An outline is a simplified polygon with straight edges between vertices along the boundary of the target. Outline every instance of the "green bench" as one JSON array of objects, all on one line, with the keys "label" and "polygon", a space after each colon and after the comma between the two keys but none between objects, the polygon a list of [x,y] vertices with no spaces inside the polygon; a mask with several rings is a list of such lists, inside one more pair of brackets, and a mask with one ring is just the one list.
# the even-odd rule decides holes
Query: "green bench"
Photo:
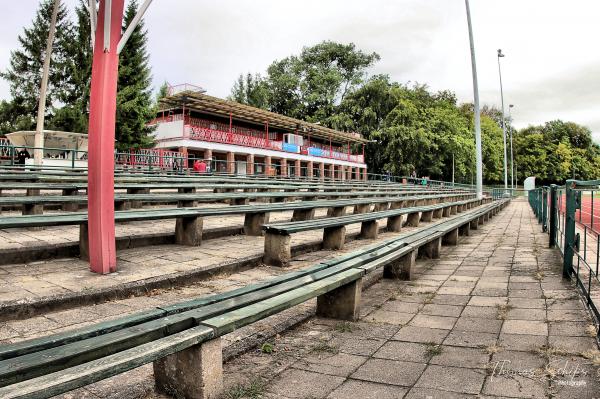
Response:
[{"label": "green bench", "polygon": [[268,265],[281,266],[287,265],[291,259],[291,235],[295,233],[314,230],[323,230],[323,249],[340,249],[344,247],[346,232],[346,225],[361,223],[360,238],[376,239],[379,231],[378,220],[387,219],[387,227],[389,231],[400,232],[403,222],[403,215],[407,215],[406,224],[412,226],[418,226],[420,221],[427,222],[458,213],[479,205],[488,200],[470,199],[456,202],[447,202],[431,205],[437,201],[422,201],[417,204],[401,204],[393,209],[388,210],[380,208],[378,211],[369,213],[357,213],[345,216],[339,215],[335,217],[304,221],[283,222],[271,224],[264,224],[262,228],[265,232],[264,251],[263,261]]},{"label": "green bench", "polygon": [[156,386],[161,392],[174,393],[171,388],[176,386],[178,398],[213,398],[222,394],[223,384],[221,336],[317,297],[317,314],[323,317],[355,321],[359,315],[363,276],[383,268],[383,278],[409,279],[417,254],[437,258],[436,248],[443,243],[455,246],[459,241],[443,238],[458,232],[461,227],[496,213],[507,204],[507,200],[500,200],[419,230],[413,231],[316,265],[231,291],[149,310],[118,319],[91,325],[82,328],[0,347],[0,397],[8,399],[45,398],[60,394],[127,371],[148,363],[153,363]]},{"label": "green bench", "polygon": [[[375,209],[379,211],[390,204],[395,207],[410,204],[436,201],[440,198],[449,199],[461,199],[469,195],[463,194],[447,194],[442,197],[437,195],[375,198],[365,198],[338,200],[304,201],[285,203],[247,205],[213,208],[196,208],[193,203],[182,201],[179,208],[170,208],[121,211],[115,212],[115,221],[122,222],[170,219],[176,219],[175,236],[175,242],[182,245],[197,246],[201,244],[202,236],[203,217],[241,214],[245,215],[244,226],[244,232],[248,235],[262,235],[261,224],[268,223],[268,214],[272,212],[295,211],[292,220],[305,220],[313,217],[315,208],[328,208],[331,214],[338,214],[340,210],[353,205],[358,212],[366,212],[371,204],[375,204]],[[18,216],[5,216],[0,219],[0,229],[15,228],[28,228],[67,225],[80,225],[79,254],[84,259],[88,259],[88,243],[87,212],[74,212],[65,214],[28,215]]]}]

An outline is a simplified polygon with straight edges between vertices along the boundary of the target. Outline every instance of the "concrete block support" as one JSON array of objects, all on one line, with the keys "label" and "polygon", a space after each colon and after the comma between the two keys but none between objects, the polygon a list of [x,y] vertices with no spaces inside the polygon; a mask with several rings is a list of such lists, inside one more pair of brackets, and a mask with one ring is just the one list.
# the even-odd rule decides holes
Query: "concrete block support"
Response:
[{"label": "concrete block support", "polygon": [[[178,201],[178,206],[179,208],[184,207],[197,207],[197,201],[191,200],[185,200],[181,201]],[[192,187],[193,188],[180,188],[178,189],[178,193],[187,194],[191,194],[196,193],[196,188]]]},{"label": "concrete block support", "polygon": [[459,229],[457,228],[445,234],[442,239],[442,244],[445,245],[449,245],[453,246],[458,245],[458,243]]},{"label": "concrete block support", "polygon": [[[61,207],[63,211],[70,212],[74,212],[78,211],[79,205],[76,203],[63,203]],[[63,189],[62,191],[62,195],[65,196],[77,196],[78,194],[78,189],[74,188],[75,189]]]},{"label": "concrete block support", "polygon": [[244,234],[250,236],[259,236],[263,235],[262,225],[263,225],[269,222],[269,213],[246,213],[244,220]]},{"label": "concrete block support", "polygon": [[385,211],[389,209],[389,203],[387,202],[380,202],[382,203],[377,203],[375,206],[374,211]]},{"label": "concrete block support", "polygon": [[[34,215],[43,214],[43,204],[23,204],[22,207],[22,215]],[[26,191],[26,195],[29,196],[39,196],[40,194],[40,189],[27,189]]]},{"label": "concrete block support", "polygon": [[376,220],[371,220],[373,221],[365,221],[361,223],[361,228],[360,237],[366,239],[376,239],[378,235],[379,226]]},{"label": "concrete block support", "polygon": [[291,259],[291,235],[285,235],[275,234],[267,232],[265,236],[264,255],[263,260],[265,264],[269,265],[282,267],[288,265]]},{"label": "concrete block support", "polygon": [[127,201],[115,201],[115,210],[118,211],[125,211],[131,209],[131,202]]},{"label": "concrete block support", "polygon": [[436,259],[440,257],[441,248],[442,242],[442,238],[438,237],[420,247],[418,253],[419,256],[428,258],[432,259]]},{"label": "concrete block support", "polygon": [[[149,188],[130,188],[126,190],[128,194],[133,194],[142,195],[151,193]],[[136,200],[132,200],[131,203],[130,207],[134,209],[137,209],[142,208],[142,204],[143,205],[142,201]]]},{"label": "concrete block support", "polygon": [[421,214],[421,221],[424,222],[431,222],[433,218],[433,212],[432,210],[430,211],[423,211]]},{"label": "concrete block support", "polygon": [[456,205],[452,205],[450,208],[450,214],[453,215],[457,214],[458,210],[458,206]]},{"label": "concrete block support", "polygon": [[317,305],[316,314],[321,317],[352,321],[357,321],[359,318],[362,287],[362,278],[361,278],[317,297]]},{"label": "concrete block support", "polygon": [[443,208],[440,208],[433,211],[433,218],[438,219],[442,218],[443,214]]},{"label": "concrete block support", "polygon": [[470,230],[477,230],[479,225],[478,218],[477,218],[469,222],[470,227]]},{"label": "concrete block support", "polygon": [[354,208],[354,214],[364,213],[368,213],[370,210],[370,204],[356,204]]},{"label": "concrete block support", "polygon": [[442,216],[445,217],[450,217],[450,214],[451,208],[449,205],[448,207],[444,207],[442,211]]},{"label": "concrete block support", "polygon": [[391,262],[384,266],[383,277],[386,278],[406,280],[410,280],[411,278],[412,270],[415,264],[417,256],[417,250],[414,250],[403,256],[398,259]]},{"label": "concrete block support", "polygon": [[293,211],[293,215],[291,221],[297,221],[310,220],[314,219],[315,211],[314,207],[313,209],[297,209]]},{"label": "concrete block support", "polygon": [[177,218],[175,230],[175,240],[176,244],[191,246],[201,246],[203,221],[202,217],[187,217],[185,218]]},{"label": "concrete block support", "polygon": [[470,223],[468,223],[464,225],[459,227],[459,235],[464,236],[469,236],[470,234]]},{"label": "concrete block support", "polygon": [[153,363],[155,383],[158,391],[180,398],[209,399],[215,399],[223,395],[223,388],[222,349],[221,338],[216,338],[175,353],[158,360]]},{"label": "concrete block support", "polygon": [[88,226],[87,222],[80,225],[79,232],[79,247],[80,259],[85,261],[89,261],[89,247]]},{"label": "concrete block support", "polygon": [[402,215],[396,215],[398,216],[393,216],[388,218],[387,221],[387,230],[393,232],[400,232],[401,230],[402,224],[403,218],[402,220]]},{"label": "concrete block support", "polygon": [[234,198],[229,201],[230,205],[248,205],[249,203],[249,199],[247,198]]},{"label": "concrete block support", "polygon": [[401,209],[406,206],[404,203],[406,201],[394,201],[390,203],[390,209],[394,210],[395,209]]},{"label": "concrete block support", "polygon": [[330,207],[332,208],[328,208],[327,215],[329,217],[337,217],[344,216],[345,214],[345,207]]},{"label": "concrete block support", "polygon": [[323,249],[329,249],[337,250],[343,248],[345,241],[346,230],[345,226],[338,226],[334,227],[325,228],[323,234]]},{"label": "concrete block support", "polygon": [[418,227],[421,217],[419,212],[414,212],[416,213],[411,213],[407,215],[407,219],[405,225],[407,226]]}]

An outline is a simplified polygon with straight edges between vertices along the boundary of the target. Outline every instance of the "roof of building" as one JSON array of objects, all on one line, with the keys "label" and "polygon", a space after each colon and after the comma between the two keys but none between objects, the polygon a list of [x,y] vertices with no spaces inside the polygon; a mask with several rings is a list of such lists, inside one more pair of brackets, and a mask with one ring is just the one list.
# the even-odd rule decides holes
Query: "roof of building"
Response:
[{"label": "roof of building", "polygon": [[267,120],[270,127],[283,129],[291,131],[296,131],[329,140],[330,138],[338,141],[363,143],[368,142],[360,134],[354,133],[342,132],[322,126],[318,124],[307,122],[236,102],[222,99],[204,94],[201,92],[193,90],[184,90],[168,96],[161,99],[160,104],[163,109],[176,108],[180,108],[184,105],[191,110],[229,118],[230,114],[233,119],[263,125]]}]

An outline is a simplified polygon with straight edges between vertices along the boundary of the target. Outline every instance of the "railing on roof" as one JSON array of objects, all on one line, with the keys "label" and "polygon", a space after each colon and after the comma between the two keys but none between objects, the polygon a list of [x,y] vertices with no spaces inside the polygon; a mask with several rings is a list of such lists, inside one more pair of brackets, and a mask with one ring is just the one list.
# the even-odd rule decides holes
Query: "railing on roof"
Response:
[{"label": "railing on roof", "polygon": [[188,91],[200,93],[205,93],[206,91],[205,89],[199,86],[191,84],[185,83],[184,84],[174,85],[175,86],[168,85],[167,90],[167,95],[169,96],[177,94],[183,92]]}]

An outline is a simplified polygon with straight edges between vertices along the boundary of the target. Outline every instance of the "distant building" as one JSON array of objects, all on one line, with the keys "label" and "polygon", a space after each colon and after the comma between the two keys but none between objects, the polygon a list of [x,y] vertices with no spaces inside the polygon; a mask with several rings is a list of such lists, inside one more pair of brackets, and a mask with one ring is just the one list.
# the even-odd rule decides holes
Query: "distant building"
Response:
[{"label": "distant building", "polygon": [[246,174],[258,174],[332,178],[337,180],[366,179],[367,169],[364,159],[364,145],[367,141],[358,134],[342,132],[242,104],[206,95],[202,89],[188,85],[170,87],[168,96],[161,101],[161,107],[156,119],[150,123],[157,125],[155,132],[156,147],[181,157],[187,165],[177,166],[191,168],[195,159],[207,160],[214,172]]}]

